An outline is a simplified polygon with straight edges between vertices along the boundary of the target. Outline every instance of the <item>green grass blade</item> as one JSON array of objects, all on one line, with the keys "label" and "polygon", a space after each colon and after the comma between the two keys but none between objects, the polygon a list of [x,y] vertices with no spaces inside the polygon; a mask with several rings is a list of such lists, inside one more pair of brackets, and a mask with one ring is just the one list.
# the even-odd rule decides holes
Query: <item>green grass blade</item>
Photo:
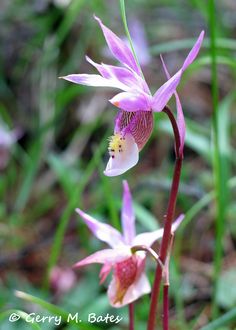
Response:
[{"label": "green grass blade", "polygon": [[140,64],[138,60],[138,58],[135,51],[132,41],[128,27],[126,16],[125,6],[125,2],[124,0],[120,0],[120,2],[121,14],[125,30],[127,37],[129,41],[130,46],[135,59],[136,63],[138,66],[141,74],[143,78],[145,78],[144,77]]},{"label": "green grass blade", "polygon": [[29,159],[28,157],[26,163],[24,166],[24,177],[22,183],[21,182],[20,188],[15,204],[15,208],[17,212],[23,210],[28,200],[38,169],[40,165],[41,157],[41,148],[42,144],[40,139],[34,143],[30,152]]},{"label": "green grass blade", "polygon": [[81,330],[98,330],[100,329],[90,324],[89,325],[83,322],[79,322],[77,323],[76,319],[71,319],[70,317],[69,323],[68,321],[68,317],[69,313],[61,308],[46,301],[42,299],[26,293],[21,291],[15,291],[15,295],[19,298],[30,302],[40,306],[49,312],[55,315],[60,316],[62,320],[66,323],[72,324],[77,328]]},{"label": "green grass blade", "polygon": [[78,17],[78,15],[85,2],[85,0],[73,0],[69,5],[63,17],[64,17],[57,31],[57,45],[60,46],[65,39],[71,28],[73,24]]},{"label": "green grass blade", "polygon": [[[158,55],[164,53],[172,52],[181,50],[190,49],[196,41],[196,38],[187,38],[189,39],[173,40],[162,43],[159,45],[155,45],[150,47],[150,51],[152,55]],[[220,49],[225,49],[235,51],[236,49],[236,42],[234,39],[226,38],[217,38],[216,41],[216,46],[217,50]],[[203,43],[202,47],[208,49],[210,48],[210,39],[205,37]]]},{"label": "green grass blade", "polygon": [[[49,260],[48,267],[47,276],[50,272],[50,271],[57,261],[61,251],[64,237],[67,226],[71,216],[75,209],[75,208],[80,206],[79,203],[80,203],[81,195],[86,185],[97,166],[101,158],[102,153],[104,152],[107,145],[107,140],[103,137],[101,145],[97,147],[94,156],[89,163],[78,185],[75,185],[69,201],[67,206],[62,216],[56,232],[55,234],[55,238],[53,243]],[[49,284],[47,278],[44,284],[47,289]],[[104,135],[107,136],[107,134]]]},{"label": "green grass blade", "polygon": [[230,311],[226,313],[222,316],[205,326],[200,329],[203,330],[217,330],[224,326],[232,324],[230,323],[236,321],[236,307]]},{"label": "green grass blade", "polygon": [[[9,319],[11,315],[13,318],[13,314],[15,317],[19,316],[19,318],[20,319],[16,321],[14,321],[14,323],[17,322],[21,319],[23,319],[31,328],[35,330],[39,330],[41,329],[37,323],[32,323],[28,321],[27,320],[27,316],[28,318],[29,314],[23,311],[15,309],[11,309],[0,313],[0,321],[5,319],[7,318]],[[10,321],[8,322],[13,322],[13,321],[8,320]]]},{"label": "green grass blade", "polygon": [[215,0],[210,0],[208,8],[209,12],[210,40],[211,69],[212,75],[212,90],[213,112],[212,122],[213,148],[213,167],[216,196],[216,235],[214,259],[214,283],[213,306],[213,316],[216,317],[218,310],[216,300],[216,295],[218,283],[218,279],[220,274],[223,254],[223,243],[225,228],[225,219],[228,201],[228,196],[227,183],[228,171],[224,167],[228,168],[228,157],[225,157],[225,149],[221,150],[222,145],[220,142],[223,134],[228,131],[228,127],[224,126],[228,119],[224,120],[222,125],[222,111],[220,111],[219,102],[219,89],[218,85],[217,62],[216,34],[217,24]]}]

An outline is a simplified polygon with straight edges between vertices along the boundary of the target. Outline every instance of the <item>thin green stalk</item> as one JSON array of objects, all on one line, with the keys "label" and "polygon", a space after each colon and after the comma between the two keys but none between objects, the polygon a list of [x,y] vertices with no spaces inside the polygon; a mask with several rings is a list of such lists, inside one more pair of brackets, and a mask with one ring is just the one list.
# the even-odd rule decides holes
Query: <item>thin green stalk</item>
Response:
[{"label": "thin green stalk", "polygon": [[76,318],[69,317],[69,315],[73,315],[72,314],[57,306],[42,299],[22,291],[15,291],[15,295],[19,298],[42,307],[42,308],[46,310],[54,315],[61,317],[61,320],[66,324],[70,324],[73,329],[86,330],[99,330],[99,328],[94,325],[90,324],[85,323],[87,322],[78,322]]},{"label": "thin green stalk", "polygon": [[144,76],[139,62],[134,48],[133,45],[132,41],[128,27],[126,16],[125,5],[125,0],[120,0],[120,4],[121,14],[125,30],[130,46],[136,62],[137,66],[139,67],[140,73],[144,80]]},{"label": "thin green stalk", "polygon": [[218,281],[221,269],[223,253],[223,241],[225,228],[224,227],[225,217],[226,211],[227,193],[223,190],[226,186],[226,182],[224,182],[224,177],[221,160],[221,154],[219,142],[220,141],[219,132],[219,90],[218,86],[217,65],[216,31],[216,8],[214,0],[210,0],[208,8],[209,12],[210,41],[211,68],[212,76],[212,90],[213,112],[212,122],[213,146],[213,167],[215,184],[216,198],[216,238],[214,258],[214,281],[213,308],[213,317],[216,317],[218,310],[217,312],[216,296]]},{"label": "thin green stalk", "polygon": [[[155,55],[159,55],[159,54],[171,52],[188,49],[191,48],[196,39],[193,38],[187,38],[189,39],[173,40],[156,45],[151,46],[150,49],[151,54]],[[236,43],[235,39],[227,38],[217,38],[216,41],[216,48],[219,49],[224,49],[236,51]],[[206,48],[209,49],[211,44],[210,43],[210,39],[208,38],[204,38],[204,42],[203,43],[202,48]]]},{"label": "thin green stalk", "polygon": [[21,310],[15,309],[10,309],[0,313],[0,323],[2,319],[3,320],[6,320],[4,319],[8,318],[9,322],[17,322],[21,319],[25,321],[27,324],[27,328],[30,327],[35,330],[41,330],[40,326],[36,323],[32,323],[26,320],[26,319],[31,316],[27,313]]},{"label": "thin green stalk", "polygon": [[116,202],[112,193],[111,192],[111,182],[110,178],[108,178],[103,174],[104,169],[101,164],[99,164],[100,176],[101,182],[102,180],[102,185],[104,193],[104,196],[106,200],[110,218],[113,227],[119,230],[121,230],[121,226],[120,221],[117,210],[116,203]]},{"label": "thin green stalk", "polygon": [[236,321],[236,307],[230,311],[226,313],[222,316],[205,326],[202,327],[201,330],[216,330],[220,329],[220,328],[231,324],[231,323]]},{"label": "thin green stalk", "polygon": [[[103,137],[101,145],[97,148],[93,158],[91,160],[87,167],[85,172],[77,188],[75,188],[73,193],[67,206],[62,216],[56,232],[54,241],[52,247],[47,270],[47,275],[49,275],[50,271],[57,261],[59,257],[62,247],[64,237],[67,226],[71,216],[75,209],[75,208],[79,206],[79,202],[81,198],[80,198],[85,186],[89,180],[89,179],[97,166],[101,158],[101,154],[105,149],[107,142]],[[49,286],[49,276],[47,276],[44,286],[47,290]]]}]

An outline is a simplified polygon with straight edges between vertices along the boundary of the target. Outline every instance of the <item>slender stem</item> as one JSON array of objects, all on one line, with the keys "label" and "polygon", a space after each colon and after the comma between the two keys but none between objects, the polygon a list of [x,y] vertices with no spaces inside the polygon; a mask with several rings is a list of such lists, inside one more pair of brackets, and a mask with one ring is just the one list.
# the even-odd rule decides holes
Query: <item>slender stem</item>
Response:
[{"label": "slender stem", "polygon": [[[180,142],[180,138],[177,124],[175,119],[169,108],[165,107],[163,110],[168,116],[171,122],[173,129],[175,137],[175,142],[176,158],[174,171],[171,188],[169,200],[167,209],[167,213],[164,227],[164,231],[160,249],[160,259],[164,265],[165,264],[168,251],[169,245],[171,238],[171,229],[174,215],[179,185],[181,172],[183,155],[179,151]],[[151,303],[149,313],[148,325],[147,330],[154,330],[156,321],[156,315],[158,303],[158,299],[159,295],[162,278],[162,269],[158,263],[156,270],[154,282],[152,292],[151,299]]]},{"label": "slender stem", "polygon": [[159,263],[161,264],[159,265],[163,268],[164,266],[160,260],[160,259],[157,253],[151,248],[144,245],[136,245],[131,248],[131,252],[134,253],[138,252],[139,251],[144,251],[150,254],[155,261]]},{"label": "slender stem", "polygon": [[134,303],[130,303],[128,307],[129,307],[129,330],[134,330]]},{"label": "slender stem", "polygon": [[131,36],[129,31],[126,17],[125,4],[125,0],[120,0],[120,2],[121,14],[125,30],[130,46],[131,49],[135,59],[135,61],[144,80],[144,76],[139,62],[134,48]]},{"label": "slender stem", "polygon": [[164,284],[163,291],[163,330],[169,330],[169,284]]},{"label": "slender stem", "polygon": [[165,106],[165,108],[163,110],[168,116],[170,120],[173,129],[175,140],[175,148],[176,158],[184,157],[181,155],[179,149],[180,151],[180,144],[181,146],[180,140],[180,136],[178,127],[174,116],[172,112],[168,106]]},{"label": "slender stem", "polygon": [[172,232],[170,240],[169,247],[166,259],[165,266],[163,274],[164,283],[163,292],[163,330],[169,330],[169,284],[170,286],[169,279],[169,265],[171,252],[173,244],[174,236],[174,235]]},{"label": "slender stem", "polygon": [[217,289],[220,271],[222,266],[223,248],[223,241],[225,230],[225,216],[227,209],[227,204],[228,194],[225,177],[225,173],[227,172],[227,163],[223,165],[222,160],[225,155],[225,149],[221,154],[219,128],[220,124],[219,119],[219,92],[217,68],[217,51],[216,44],[217,34],[216,36],[217,28],[217,23],[216,4],[215,0],[210,0],[208,8],[209,12],[210,43],[211,67],[212,78],[211,76],[212,88],[213,114],[212,120],[213,136],[213,168],[215,184],[216,198],[216,219],[215,223],[216,233],[214,260],[214,286],[212,312],[213,319],[217,317],[218,313],[218,309],[216,299]]}]

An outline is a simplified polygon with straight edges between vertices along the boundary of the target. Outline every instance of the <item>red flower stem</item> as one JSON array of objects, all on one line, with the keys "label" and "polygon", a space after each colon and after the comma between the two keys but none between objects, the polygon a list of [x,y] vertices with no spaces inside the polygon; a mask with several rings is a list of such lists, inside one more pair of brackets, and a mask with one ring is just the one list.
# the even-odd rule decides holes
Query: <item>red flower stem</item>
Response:
[{"label": "red flower stem", "polygon": [[134,330],[134,303],[131,303],[128,305],[129,309],[129,330]]},{"label": "red flower stem", "polygon": [[169,293],[169,284],[167,284],[165,283],[163,287],[163,330],[169,330]]},{"label": "red flower stem", "polygon": [[[166,106],[163,110],[168,116],[171,122],[174,133],[175,139],[175,144],[176,158],[175,165],[170,194],[165,222],[164,227],[164,231],[160,249],[160,259],[163,264],[165,264],[171,237],[171,228],[174,216],[177,197],[180,179],[182,164],[183,155],[179,152],[180,148],[180,137],[178,127],[175,118],[172,113],[170,109]],[[148,323],[147,330],[153,330],[155,329],[157,309],[161,283],[162,279],[162,268],[158,263],[157,265],[154,282],[152,290],[151,301],[149,313]]]},{"label": "red flower stem", "polygon": [[164,269],[163,278],[164,282],[163,287],[163,330],[169,330],[169,268],[170,256],[173,244],[174,236],[174,234],[172,233],[169,245],[169,247],[166,259],[166,263]]}]

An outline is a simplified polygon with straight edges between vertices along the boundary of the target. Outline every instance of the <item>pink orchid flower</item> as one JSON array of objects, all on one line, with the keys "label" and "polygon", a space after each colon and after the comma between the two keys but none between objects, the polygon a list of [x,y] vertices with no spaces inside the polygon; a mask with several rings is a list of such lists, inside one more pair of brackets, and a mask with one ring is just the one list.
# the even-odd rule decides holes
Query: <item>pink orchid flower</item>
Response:
[{"label": "pink orchid flower", "polygon": [[[148,232],[136,235],[135,230],[135,218],[132,203],[132,198],[129,189],[128,183],[124,180],[123,185],[123,203],[121,215],[123,234],[122,234],[110,225],[98,221],[89,215],[78,209],[76,210],[94,235],[102,241],[108,244],[111,248],[98,251],[75,264],[74,267],[79,267],[94,263],[104,264],[100,272],[100,283],[103,283],[112,269],[113,271],[113,276],[110,284],[108,288],[108,296],[110,303],[114,307],[121,307],[130,303],[136,300],[141,296],[150,292],[151,290],[149,282],[145,272],[146,252],[140,251],[133,254],[131,248],[140,245],[150,248],[154,242],[162,237],[163,233],[163,228],[152,232]],[[172,226],[173,233],[185,217],[181,214]]]},{"label": "pink orchid flower", "polygon": [[176,93],[176,89],[181,79],[183,73],[187,68],[195,59],[200,49],[204,36],[204,31],[202,31],[192,49],[189,53],[184,62],[182,67],[171,78],[165,66],[165,70],[168,80],[152,95],[132,52],[125,42],[113,33],[110,29],[105,26],[99,18],[95,17],[101,28],[109,48],[114,57],[123,65],[122,67],[96,63],[86,56],[87,61],[97,69],[100,75],[94,74],[73,74],[62,77],[62,78],[74,83],[90,86],[101,87],[111,87],[119,89],[122,91],[109,100],[114,105],[120,109],[115,121],[114,135],[110,138],[109,147],[110,157],[104,173],[108,176],[114,176],[122,174],[137,164],[139,157],[139,153],[149,139],[153,129],[153,112],[161,112],[167,104],[174,93],[177,98],[177,121],[179,128],[181,139],[181,152],[183,149],[185,130],[184,119],[180,102]]}]

